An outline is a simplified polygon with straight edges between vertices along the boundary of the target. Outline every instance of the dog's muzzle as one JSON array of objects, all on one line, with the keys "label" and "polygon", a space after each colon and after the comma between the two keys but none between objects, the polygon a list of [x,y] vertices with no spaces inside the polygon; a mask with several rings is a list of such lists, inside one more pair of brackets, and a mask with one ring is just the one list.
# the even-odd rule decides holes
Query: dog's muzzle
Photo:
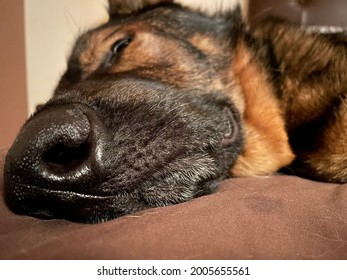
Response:
[{"label": "dog's muzzle", "polygon": [[40,108],[24,125],[7,155],[4,170],[5,198],[7,204],[13,212],[43,218],[62,218],[80,222],[94,222],[103,221],[148,208],[179,203],[212,192],[220,180],[228,176],[229,169],[242,149],[242,133],[238,114],[223,96],[210,94],[200,95],[191,91],[186,92],[149,80],[119,78],[111,80],[89,80],[77,85],[69,91],[62,92]]}]

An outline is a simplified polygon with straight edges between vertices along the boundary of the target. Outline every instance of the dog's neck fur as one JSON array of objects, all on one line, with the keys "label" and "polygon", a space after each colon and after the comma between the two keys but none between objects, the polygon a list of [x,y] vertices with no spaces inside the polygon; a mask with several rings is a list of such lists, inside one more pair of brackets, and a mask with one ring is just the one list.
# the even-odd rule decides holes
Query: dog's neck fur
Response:
[{"label": "dog's neck fur", "polygon": [[267,71],[251,52],[244,42],[240,41],[237,45],[234,58],[229,71],[230,79],[236,80],[236,87],[240,87],[240,93],[235,95],[235,89],[233,92],[233,100],[242,100],[234,103],[243,105],[238,107],[243,116],[245,146],[244,151],[239,157],[237,162],[231,171],[233,176],[255,176],[259,175],[270,174],[279,169],[279,167],[289,165],[294,158],[294,156],[289,144],[283,113],[280,102],[276,97],[275,90]]},{"label": "dog's neck fur", "polygon": [[296,27],[280,20],[268,20],[259,25],[252,35],[256,47],[247,45],[249,41],[240,39],[235,51],[230,71],[241,90],[243,103],[243,118],[245,130],[245,152],[240,157],[232,172],[234,176],[263,174],[278,164],[288,165],[293,159],[295,152],[296,158],[290,168],[299,174],[308,175],[323,180],[334,178],[337,182],[344,182],[347,175],[347,170],[339,167],[346,166],[345,153],[344,147],[347,140],[346,134],[341,132],[346,130],[346,107],[345,98],[347,74],[346,62],[347,56],[345,41],[339,41],[339,37],[333,38],[320,34],[307,32],[302,28]]}]

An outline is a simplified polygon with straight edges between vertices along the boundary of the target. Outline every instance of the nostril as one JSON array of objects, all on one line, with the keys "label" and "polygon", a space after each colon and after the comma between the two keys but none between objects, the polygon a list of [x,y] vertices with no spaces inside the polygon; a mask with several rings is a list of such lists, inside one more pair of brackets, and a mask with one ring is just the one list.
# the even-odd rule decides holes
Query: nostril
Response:
[{"label": "nostril", "polygon": [[62,143],[59,143],[55,145],[43,154],[42,159],[48,168],[50,170],[55,173],[65,173],[73,170],[77,168],[83,164],[88,158],[90,154],[90,145],[87,140],[80,145],[76,147],[70,147]]}]

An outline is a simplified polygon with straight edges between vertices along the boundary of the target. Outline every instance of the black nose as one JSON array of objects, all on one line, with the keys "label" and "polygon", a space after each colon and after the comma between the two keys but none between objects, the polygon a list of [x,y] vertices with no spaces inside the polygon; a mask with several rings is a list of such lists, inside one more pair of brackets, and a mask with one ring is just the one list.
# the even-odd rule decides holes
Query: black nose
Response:
[{"label": "black nose", "polygon": [[5,163],[5,194],[7,203],[12,210],[18,213],[47,217],[55,216],[60,212],[66,210],[63,205],[57,205],[52,197],[63,193],[68,197],[68,192],[89,193],[88,189],[97,179],[95,171],[100,169],[100,145],[103,135],[103,128],[94,111],[83,105],[70,104],[57,106],[43,110],[26,123],[9,151]]}]

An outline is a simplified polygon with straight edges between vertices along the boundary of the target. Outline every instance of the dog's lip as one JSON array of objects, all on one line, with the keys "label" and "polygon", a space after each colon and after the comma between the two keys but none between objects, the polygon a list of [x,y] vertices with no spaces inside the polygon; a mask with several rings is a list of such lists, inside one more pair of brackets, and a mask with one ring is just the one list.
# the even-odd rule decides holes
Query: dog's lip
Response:
[{"label": "dog's lip", "polygon": [[58,190],[50,189],[34,186],[30,186],[30,192],[35,192],[35,195],[55,195],[62,196],[75,199],[81,198],[82,199],[90,199],[103,200],[118,197],[116,196],[120,196],[116,194],[108,195],[100,195],[86,194],[78,192],[65,190]]}]

